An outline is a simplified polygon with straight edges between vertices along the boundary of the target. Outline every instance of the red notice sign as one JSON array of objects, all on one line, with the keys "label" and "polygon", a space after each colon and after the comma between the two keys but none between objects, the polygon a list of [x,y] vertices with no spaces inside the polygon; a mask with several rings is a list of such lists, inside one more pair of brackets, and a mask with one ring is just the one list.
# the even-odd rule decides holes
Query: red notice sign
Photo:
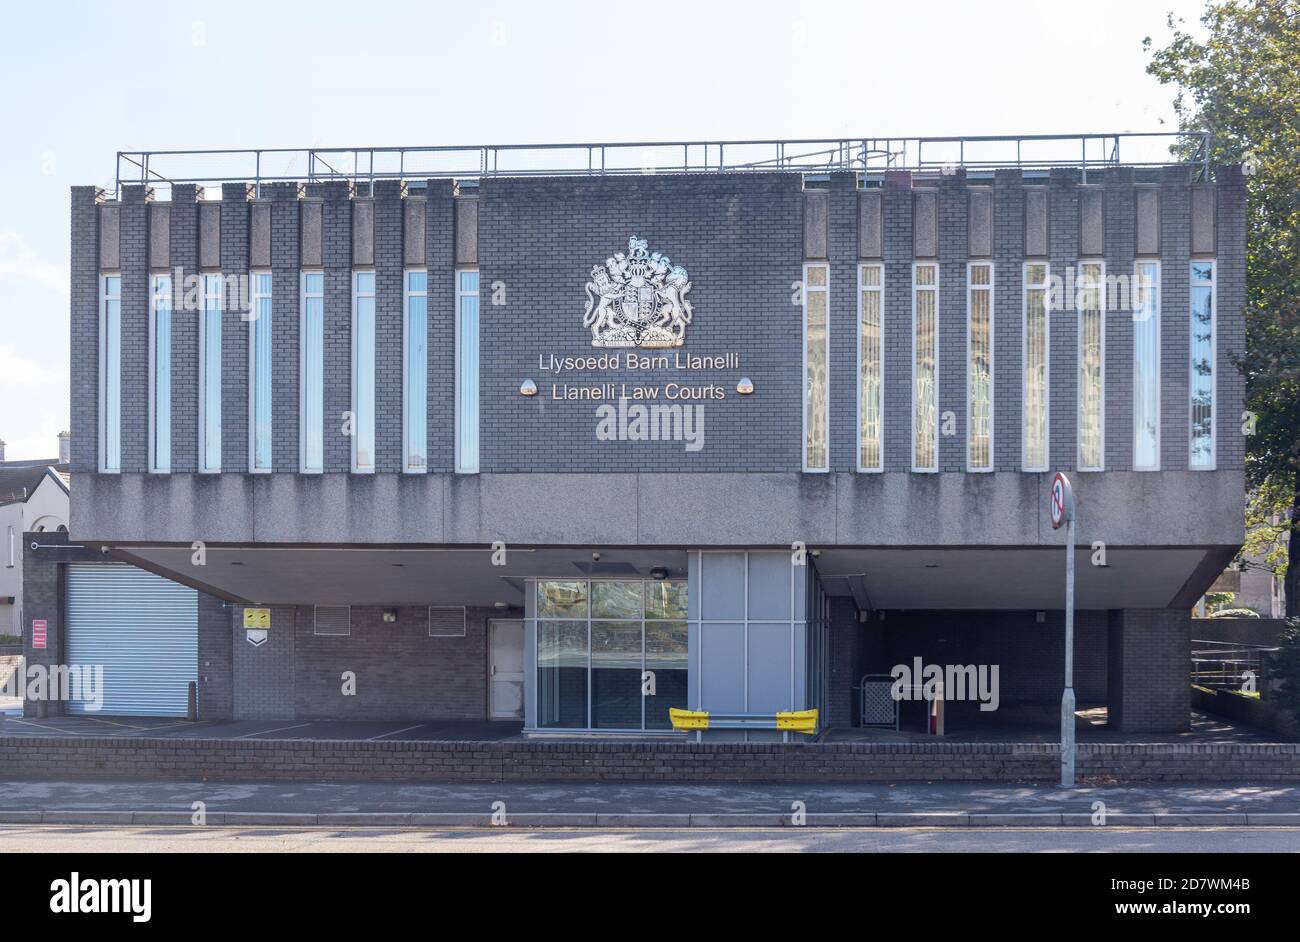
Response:
[{"label": "red notice sign", "polygon": [[47,621],[42,619],[34,619],[32,622],[32,647],[35,649],[45,649],[47,646]]}]

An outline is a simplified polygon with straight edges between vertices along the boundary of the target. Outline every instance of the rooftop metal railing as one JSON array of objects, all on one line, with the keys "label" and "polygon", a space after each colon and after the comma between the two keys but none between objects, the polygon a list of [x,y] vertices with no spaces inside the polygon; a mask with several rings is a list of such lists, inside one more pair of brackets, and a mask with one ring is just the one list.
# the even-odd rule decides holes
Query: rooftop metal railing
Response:
[{"label": "rooftop metal railing", "polygon": [[973,171],[1013,168],[1077,167],[1084,170],[1120,165],[1143,167],[1190,165],[1203,177],[1208,177],[1209,138],[1205,132],[1122,132],[1064,135],[849,138],[825,139],[475,145],[136,151],[117,152],[114,186],[143,183],[157,185],[292,181],[317,182],[343,179],[369,183],[384,178],[410,179],[713,173],[724,172],[796,172],[803,173],[908,171],[942,173],[958,166]]}]

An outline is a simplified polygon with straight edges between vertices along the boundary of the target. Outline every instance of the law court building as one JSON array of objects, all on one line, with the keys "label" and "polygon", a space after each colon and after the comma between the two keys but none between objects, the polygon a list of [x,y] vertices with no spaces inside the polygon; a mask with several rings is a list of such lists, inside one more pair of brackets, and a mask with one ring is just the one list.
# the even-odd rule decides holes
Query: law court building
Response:
[{"label": "law court building", "polygon": [[[1243,382],[1232,364],[1243,343],[1245,192],[1240,168],[1209,166],[1197,136],[1088,135],[1069,138],[979,138],[120,154],[115,189],[72,189],[72,539],[82,559],[60,564],[50,656],[114,639],[147,667],[161,647],[184,652],[153,672],[159,690],[195,682],[201,719],[497,720],[520,723],[525,735],[670,735],[669,708],[752,714],[817,708],[819,730],[858,725],[860,679],[914,663],[998,667],[998,710],[950,701],[948,730],[1055,725],[1063,681],[1065,536],[1048,521],[1051,474],[1068,472],[1078,501],[1075,686],[1078,702],[1124,732],[1182,730],[1189,724],[1189,611],[1243,542]],[[135,619],[163,589],[120,590],[140,574],[191,593],[174,620]],[[109,672],[104,710],[156,712],[144,687],[119,701]],[[903,704],[903,729],[924,722]]]}]

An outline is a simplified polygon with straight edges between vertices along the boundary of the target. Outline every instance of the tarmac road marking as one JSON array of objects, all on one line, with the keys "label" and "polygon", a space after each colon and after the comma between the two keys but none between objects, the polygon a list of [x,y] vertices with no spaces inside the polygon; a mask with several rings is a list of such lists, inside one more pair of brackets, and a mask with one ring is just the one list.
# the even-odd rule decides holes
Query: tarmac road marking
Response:
[{"label": "tarmac road marking", "polygon": [[382,739],[388,736],[396,735],[400,733],[406,732],[420,728],[423,724],[417,724],[412,726],[411,726],[385,733],[370,738],[365,741],[374,741]]},{"label": "tarmac road marking", "polygon": [[255,731],[233,737],[235,739],[241,739],[294,729],[301,728],[312,725],[311,723],[304,723],[290,726],[276,728],[264,730]]}]

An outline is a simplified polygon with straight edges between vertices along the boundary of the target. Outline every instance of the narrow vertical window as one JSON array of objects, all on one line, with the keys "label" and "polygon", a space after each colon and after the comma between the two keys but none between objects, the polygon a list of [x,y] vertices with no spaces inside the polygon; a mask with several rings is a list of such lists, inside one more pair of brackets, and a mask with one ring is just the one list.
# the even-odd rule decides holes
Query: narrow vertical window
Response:
[{"label": "narrow vertical window", "polygon": [[324,342],[323,273],[317,271],[301,273],[301,294],[300,403],[300,470],[305,473],[318,473],[323,471],[323,366]]},{"label": "narrow vertical window", "polygon": [[862,471],[883,471],[883,266],[878,264],[866,264],[859,267],[859,451],[858,468]]},{"label": "narrow vertical window", "polygon": [[938,266],[930,263],[918,263],[913,266],[913,437],[912,461],[913,471],[938,471],[938,402],[937,398]]},{"label": "narrow vertical window", "polygon": [[1190,416],[1189,465],[1192,469],[1213,470],[1216,462],[1215,435],[1215,370],[1216,366],[1215,343],[1216,324],[1215,319],[1215,261],[1198,261],[1191,264],[1190,304],[1191,308],[1190,329]]},{"label": "narrow vertical window", "polygon": [[1104,305],[1106,300],[1104,262],[1080,262],[1077,294],[1078,322],[1077,350],[1078,368],[1078,443],[1077,466],[1080,470],[1104,470],[1104,444],[1105,320]]},{"label": "narrow vertical window", "polygon": [[353,274],[352,367],[352,472],[373,472],[375,465],[375,386],[376,364],[375,331],[375,275],[373,271],[360,271]]},{"label": "narrow vertical window", "polygon": [[403,343],[404,357],[404,470],[408,472],[423,472],[427,470],[427,343],[428,335],[427,304],[427,271],[406,271],[405,314]]},{"label": "narrow vertical window", "polygon": [[171,367],[172,279],[168,274],[151,276],[150,298],[150,471],[164,473],[170,471],[171,418]]},{"label": "narrow vertical window", "polygon": [[221,399],[223,278],[218,274],[203,275],[203,293],[202,324],[200,332],[200,472],[219,472],[221,467]]},{"label": "narrow vertical window", "polygon": [[121,465],[121,280],[119,275],[103,275],[100,279],[100,455],[100,470],[104,472],[120,472]]},{"label": "narrow vertical window", "polygon": [[1133,466],[1135,470],[1158,470],[1160,466],[1160,266],[1158,261],[1141,261],[1136,266],[1133,333],[1134,437],[1134,453]]},{"label": "narrow vertical window", "polygon": [[455,461],[456,471],[462,473],[476,473],[479,469],[479,274],[477,270],[461,270],[456,273],[456,414]]},{"label": "narrow vertical window", "polygon": [[1022,466],[1025,471],[1046,471],[1048,463],[1048,434],[1049,306],[1048,289],[1049,267],[1046,263],[1026,263],[1024,267],[1023,354],[1023,419]]},{"label": "narrow vertical window", "polygon": [[968,428],[967,463],[969,471],[989,471],[993,469],[992,454],[993,415],[992,409],[993,339],[993,263],[970,263],[968,270],[968,313],[967,424]]},{"label": "narrow vertical window", "polygon": [[803,303],[804,353],[804,437],[803,466],[805,471],[828,471],[828,346],[829,268],[823,264],[807,264],[804,268]]},{"label": "narrow vertical window", "polygon": [[251,309],[249,328],[250,400],[250,470],[254,472],[270,472],[272,468],[272,275],[266,272],[254,272],[251,276]]}]

